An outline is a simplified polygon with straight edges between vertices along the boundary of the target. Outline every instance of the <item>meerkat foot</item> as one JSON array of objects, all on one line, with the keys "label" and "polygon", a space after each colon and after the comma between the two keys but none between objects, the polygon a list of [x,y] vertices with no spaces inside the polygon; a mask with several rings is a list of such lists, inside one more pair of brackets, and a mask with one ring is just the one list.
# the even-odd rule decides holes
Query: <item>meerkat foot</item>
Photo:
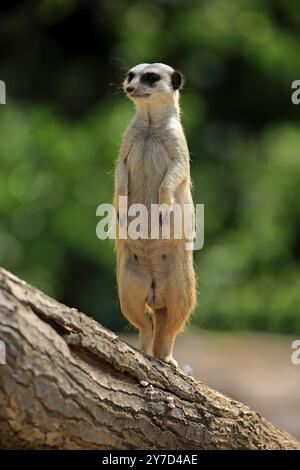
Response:
[{"label": "meerkat foot", "polygon": [[177,361],[171,356],[173,355],[169,355],[162,358],[163,361],[177,369],[179,367]]}]

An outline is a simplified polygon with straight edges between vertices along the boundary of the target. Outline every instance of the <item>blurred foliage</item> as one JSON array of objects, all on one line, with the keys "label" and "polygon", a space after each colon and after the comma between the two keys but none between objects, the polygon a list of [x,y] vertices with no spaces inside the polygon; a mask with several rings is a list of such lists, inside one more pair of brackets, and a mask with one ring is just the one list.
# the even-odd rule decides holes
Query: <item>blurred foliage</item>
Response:
[{"label": "blurred foliage", "polygon": [[182,95],[182,117],[191,152],[195,203],[205,203],[205,245],[203,250],[195,253],[199,288],[199,306],[193,318],[193,323],[208,328],[265,330],[300,333],[300,135],[299,108],[291,103],[291,82],[300,78],[300,7],[296,0],[236,0],[182,1],[178,0],[130,1],[43,0],[37,4],[30,2],[2,2],[0,55],[1,75],[7,86],[7,104],[0,107],[0,264],[67,304],[88,312],[105,325],[116,330],[123,328],[126,323],[119,312],[115,283],[113,243],[96,239],[96,208],[100,203],[112,201],[113,167],[122,134],[133,114],[132,104],[122,95],[120,85],[126,70],[139,62],[165,62],[184,72],[187,83]]}]

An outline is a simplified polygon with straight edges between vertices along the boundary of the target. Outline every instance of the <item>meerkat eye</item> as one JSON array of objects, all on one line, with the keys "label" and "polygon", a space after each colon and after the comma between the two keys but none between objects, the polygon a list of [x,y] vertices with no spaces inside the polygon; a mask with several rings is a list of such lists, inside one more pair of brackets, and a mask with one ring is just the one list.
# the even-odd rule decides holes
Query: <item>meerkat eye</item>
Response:
[{"label": "meerkat eye", "polygon": [[142,81],[147,84],[153,84],[155,82],[160,80],[161,76],[155,73],[149,72],[147,73],[145,73],[142,77]]},{"label": "meerkat eye", "polygon": [[132,80],[135,76],[136,75],[132,72],[129,72],[128,77],[127,76],[128,84],[131,80],[132,82]]}]

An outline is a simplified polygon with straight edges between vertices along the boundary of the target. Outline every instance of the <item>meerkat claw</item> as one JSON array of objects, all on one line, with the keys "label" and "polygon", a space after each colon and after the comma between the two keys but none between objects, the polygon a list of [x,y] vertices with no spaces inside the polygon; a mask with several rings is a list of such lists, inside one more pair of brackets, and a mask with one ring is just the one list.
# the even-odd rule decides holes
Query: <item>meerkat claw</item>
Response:
[{"label": "meerkat claw", "polygon": [[167,356],[163,358],[162,359],[162,360],[173,367],[177,369],[179,368],[177,361],[171,356]]}]

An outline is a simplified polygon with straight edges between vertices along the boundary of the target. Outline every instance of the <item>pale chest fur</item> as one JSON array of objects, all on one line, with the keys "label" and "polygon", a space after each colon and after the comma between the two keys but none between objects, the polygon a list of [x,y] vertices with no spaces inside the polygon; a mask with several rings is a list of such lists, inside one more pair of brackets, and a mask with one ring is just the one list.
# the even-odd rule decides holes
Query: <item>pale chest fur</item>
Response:
[{"label": "pale chest fur", "polygon": [[127,159],[128,177],[128,192],[129,204],[141,203],[147,206],[158,203],[159,193],[159,189],[167,171],[171,160],[164,145],[163,140],[157,132],[147,129],[138,131],[132,139]]}]

